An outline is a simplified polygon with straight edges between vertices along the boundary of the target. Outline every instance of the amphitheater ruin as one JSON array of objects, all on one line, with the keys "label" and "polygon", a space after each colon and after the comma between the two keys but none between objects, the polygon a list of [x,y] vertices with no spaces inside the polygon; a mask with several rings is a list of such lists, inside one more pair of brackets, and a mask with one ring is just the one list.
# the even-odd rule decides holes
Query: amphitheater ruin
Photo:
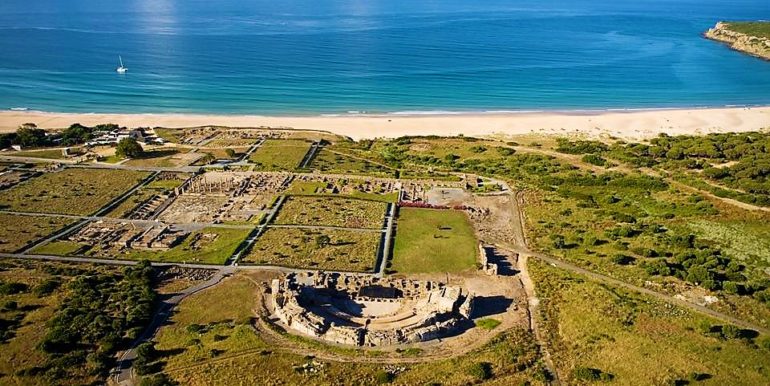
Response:
[{"label": "amphitheater ruin", "polygon": [[461,330],[470,323],[475,296],[456,286],[448,286],[440,282],[390,278],[378,278],[373,276],[335,273],[311,272],[287,274],[283,279],[272,280],[270,301],[268,307],[279,322],[293,331],[334,343],[359,346],[384,346],[428,341],[450,335]]}]

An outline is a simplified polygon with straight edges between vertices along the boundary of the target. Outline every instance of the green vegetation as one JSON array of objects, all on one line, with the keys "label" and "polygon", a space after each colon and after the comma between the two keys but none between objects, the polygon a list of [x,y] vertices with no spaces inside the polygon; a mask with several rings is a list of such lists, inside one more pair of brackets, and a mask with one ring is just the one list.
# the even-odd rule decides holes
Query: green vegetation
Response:
[{"label": "green vegetation", "polygon": [[501,324],[500,320],[489,318],[486,318],[475,321],[475,325],[480,328],[488,330],[492,330]]},{"label": "green vegetation", "polygon": [[342,154],[328,149],[323,149],[316,154],[309,166],[309,168],[325,173],[336,174],[357,174],[381,177],[393,177],[396,171],[388,167],[363,159],[354,156]]},{"label": "green vegetation", "polygon": [[127,170],[87,169],[80,169],[68,168],[60,171],[47,173],[19,184],[7,190],[0,191],[0,208],[7,210],[31,212],[56,213],[78,215],[90,215],[147,177],[147,173]]},{"label": "green vegetation", "polygon": [[119,348],[136,338],[149,320],[155,295],[150,285],[152,270],[147,263],[121,269],[110,267],[78,267],[57,263],[5,260],[0,275],[1,287],[12,287],[13,291],[0,291],[0,303],[5,305],[0,312],[5,340],[0,345],[0,384],[59,384],[63,385],[100,384],[105,382],[110,368],[114,366],[114,356]]},{"label": "green vegetation", "polygon": [[62,228],[74,222],[74,220],[54,217],[46,217],[28,216],[5,214],[0,214],[0,248],[0,252],[11,253],[15,252],[23,248],[30,243],[49,235]]},{"label": "green vegetation", "polygon": [[166,251],[145,251],[133,250],[123,257],[136,260],[147,260],[165,262],[179,262],[213,264],[223,265],[246,238],[251,231],[250,229],[235,229],[210,227],[191,233],[178,245]]},{"label": "green vegetation", "polygon": [[120,158],[137,158],[143,155],[143,150],[141,145],[133,138],[123,138],[117,145],[115,155]]},{"label": "green vegetation", "polygon": [[353,228],[363,228],[378,229],[382,227],[384,217],[387,205],[381,202],[338,197],[288,196],[274,221],[275,224],[309,225],[331,226]]},{"label": "green vegetation", "polygon": [[[612,380],[620,384],[680,384],[706,379],[715,384],[767,384],[770,380],[766,359],[770,351],[755,344],[764,340],[751,331],[738,330],[689,311],[645,296],[586,280],[535,260],[530,260],[530,273],[538,288],[541,311],[541,321],[544,325],[554,363],[559,366],[560,380],[567,384]],[[726,329],[729,337],[719,333]]]},{"label": "green vegetation", "polygon": [[63,240],[56,240],[51,242],[44,244],[34,248],[31,252],[35,254],[45,255],[64,256],[68,256],[73,255],[82,248],[82,245],[76,242]]},{"label": "green vegetation", "polygon": [[344,230],[321,230],[290,228],[268,228],[266,232],[261,235],[244,261],[251,263],[313,269],[368,272],[373,270],[381,236],[380,232]]},{"label": "green vegetation", "polygon": [[40,158],[51,159],[65,159],[62,149],[46,149],[42,150],[30,150],[14,152],[8,154],[13,156],[26,157]]},{"label": "green vegetation", "polygon": [[474,267],[478,253],[477,244],[473,229],[465,213],[460,211],[413,208],[400,208],[398,217],[395,244],[390,270],[397,273],[459,272]]},{"label": "green vegetation", "polygon": [[250,157],[250,161],[256,164],[256,169],[261,170],[278,171],[282,170],[287,171],[292,171],[297,169],[310,148],[310,143],[303,140],[285,140],[267,139]]},{"label": "green vegetation", "polygon": [[754,21],[752,22],[728,22],[727,25],[730,30],[748,35],[757,37],[770,39],[770,22],[766,21]]}]

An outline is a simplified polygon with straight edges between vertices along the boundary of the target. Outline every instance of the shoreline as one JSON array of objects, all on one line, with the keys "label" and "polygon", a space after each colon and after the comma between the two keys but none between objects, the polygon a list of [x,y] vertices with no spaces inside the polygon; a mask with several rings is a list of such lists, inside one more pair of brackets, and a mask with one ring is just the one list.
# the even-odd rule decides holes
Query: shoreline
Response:
[{"label": "shoreline", "polygon": [[379,114],[333,114],[309,116],[221,115],[214,114],[96,113],[63,113],[28,111],[0,111],[0,133],[15,131],[19,125],[30,122],[47,129],[63,128],[75,123],[94,125],[101,123],[112,123],[129,127],[159,127],[176,128],[201,126],[258,127],[263,126],[304,130],[322,130],[350,137],[357,140],[380,137],[397,137],[407,135],[430,135],[451,136],[461,134],[468,136],[512,136],[533,134],[556,135],[581,135],[594,138],[610,136],[638,140],[656,136],[660,133],[676,134],[705,134],[713,132],[742,131],[754,131],[770,127],[770,106],[743,106],[739,107],[668,108],[540,111],[437,112],[402,112]]}]

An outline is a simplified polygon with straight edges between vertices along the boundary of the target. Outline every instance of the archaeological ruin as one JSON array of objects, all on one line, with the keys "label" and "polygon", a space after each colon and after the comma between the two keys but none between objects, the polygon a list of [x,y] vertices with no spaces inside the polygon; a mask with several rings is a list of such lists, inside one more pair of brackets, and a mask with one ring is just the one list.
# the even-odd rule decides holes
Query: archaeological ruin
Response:
[{"label": "archaeological ruin", "polygon": [[469,324],[475,297],[462,288],[432,281],[423,281],[395,278],[380,278],[364,275],[312,272],[308,273],[289,273],[282,279],[274,279],[271,284],[268,308],[280,324],[293,331],[334,343],[359,346],[382,346],[422,342],[444,337],[460,331]]}]

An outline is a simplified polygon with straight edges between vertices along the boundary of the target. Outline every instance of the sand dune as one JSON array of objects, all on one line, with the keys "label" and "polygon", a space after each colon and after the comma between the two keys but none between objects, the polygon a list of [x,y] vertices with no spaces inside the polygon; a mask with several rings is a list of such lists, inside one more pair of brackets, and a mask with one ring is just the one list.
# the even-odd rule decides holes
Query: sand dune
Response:
[{"label": "sand dune", "polygon": [[130,127],[146,126],[157,127],[185,127],[207,125],[216,125],[240,127],[268,126],[301,129],[325,130],[357,139],[381,137],[396,137],[406,135],[454,135],[461,134],[469,136],[539,134],[579,134],[589,137],[612,136],[633,140],[652,137],[662,132],[673,134],[704,134],[713,132],[748,131],[770,128],[770,107],[734,108],[680,109],[607,111],[536,112],[506,113],[414,115],[393,115],[286,117],[246,115],[145,114],[79,114],[9,111],[0,113],[0,132],[14,131],[21,123],[32,122],[44,128],[62,128],[76,122],[86,125],[102,123],[113,123]]}]

